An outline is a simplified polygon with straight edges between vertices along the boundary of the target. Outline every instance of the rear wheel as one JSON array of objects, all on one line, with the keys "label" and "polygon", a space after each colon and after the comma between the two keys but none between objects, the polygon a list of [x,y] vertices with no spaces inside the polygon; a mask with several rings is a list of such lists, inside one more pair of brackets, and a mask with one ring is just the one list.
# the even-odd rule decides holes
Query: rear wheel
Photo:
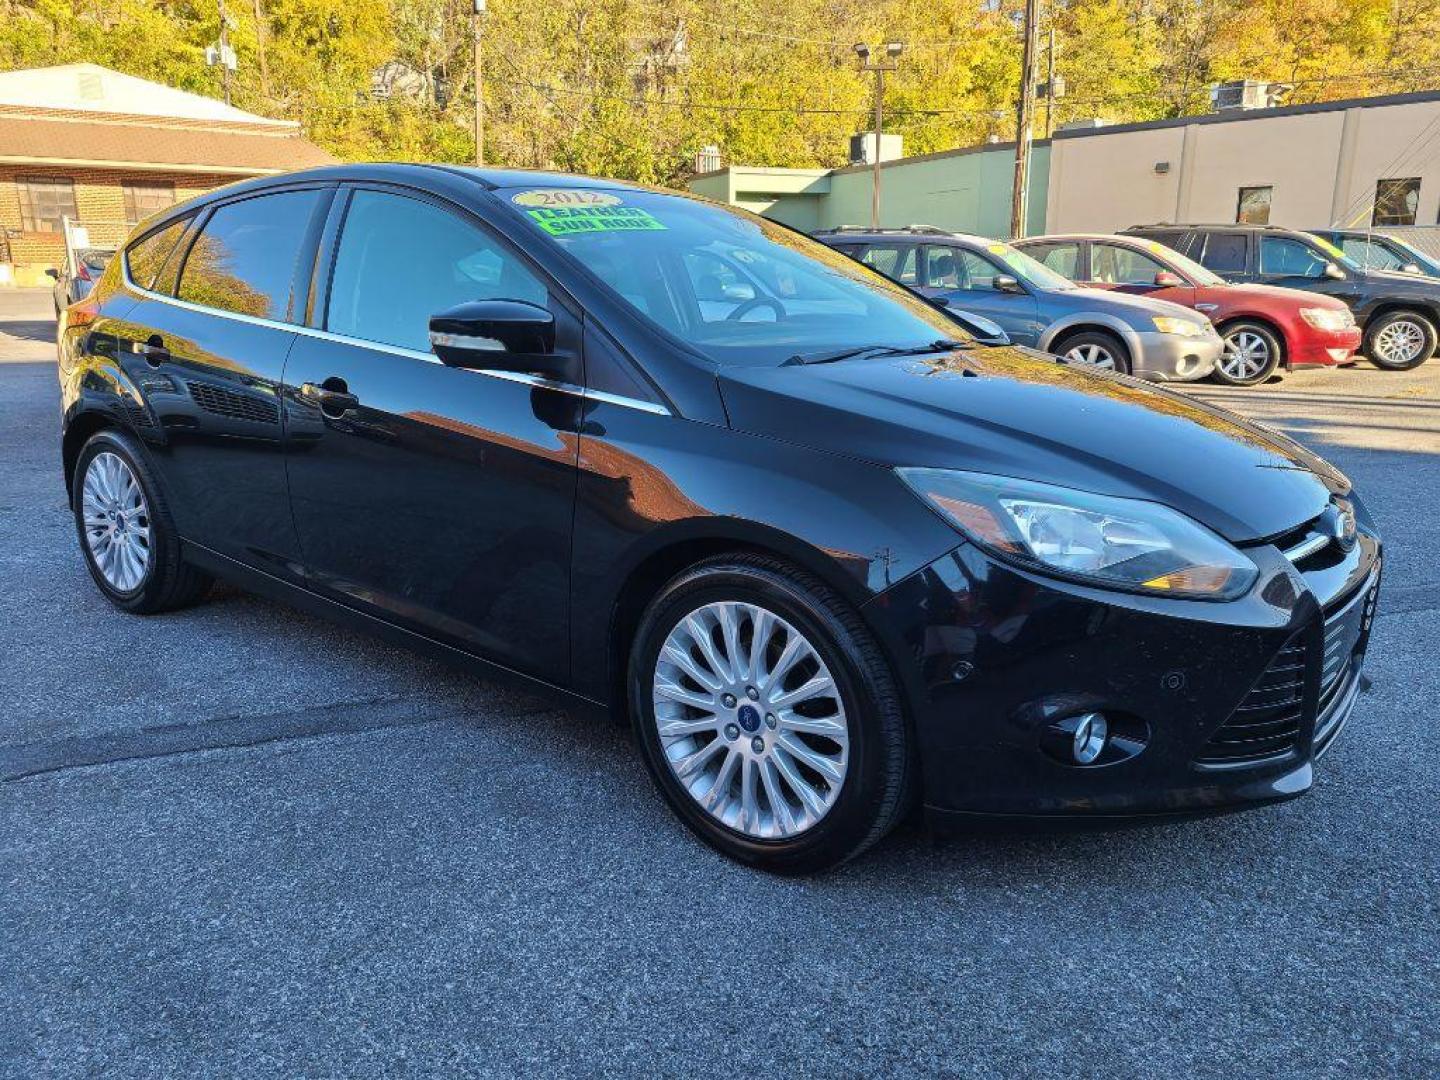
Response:
[{"label": "rear wheel", "polygon": [[698,836],[732,858],[782,874],[814,872],[854,857],[889,832],[909,806],[911,750],[897,690],[885,658],[851,606],[810,575],[760,555],[707,560],[674,578],[651,604],[638,631],[629,677],[632,715],[647,766],[671,807]]},{"label": "rear wheel", "polygon": [[1437,341],[1437,331],[1434,323],[1419,313],[1410,311],[1391,311],[1371,321],[1365,332],[1365,353],[1377,367],[1388,370],[1407,370],[1417,367],[1435,352]]},{"label": "rear wheel", "polygon": [[1256,385],[1265,381],[1276,371],[1281,359],[1282,345],[1277,335],[1267,326],[1254,322],[1237,322],[1226,325],[1221,330],[1223,349],[1212,376],[1217,382],[1238,386]]},{"label": "rear wheel", "polygon": [[138,445],[128,435],[108,430],[93,435],[80,452],[74,474],[72,507],[83,556],[97,586],[115,606],[132,613],[149,614],[185,606],[199,600],[212,584],[209,576],[181,561],[179,540],[166,503]]},{"label": "rear wheel", "polygon": [[1102,370],[1111,370],[1130,375],[1132,369],[1131,358],[1124,344],[1114,335],[1101,331],[1084,331],[1064,337],[1052,350],[1070,363],[1081,364]]}]

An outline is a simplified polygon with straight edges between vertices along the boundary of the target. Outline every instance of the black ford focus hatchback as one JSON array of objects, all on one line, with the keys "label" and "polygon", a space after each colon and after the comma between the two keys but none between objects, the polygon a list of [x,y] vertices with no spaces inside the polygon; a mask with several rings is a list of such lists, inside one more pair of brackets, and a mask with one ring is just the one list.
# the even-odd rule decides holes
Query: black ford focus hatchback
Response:
[{"label": "black ford focus hatchback", "polygon": [[730,856],[777,871],[812,871],[862,852],[918,803],[937,821],[976,816],[1131,818],[1235,809],[1298,795],[1353,708],[1378,589],[1381,541],[1344,475],[1280,435],[1170,392],[971,338],[941,311],[845,256],[771,222],[686,196],[565,175],[402,165],[341,166],[240,184],[173,208],[140,227],[89,298],[65,311],[60,330],[64,463],[82,553],[100,590],[121,609],[150,614],[197,601],[215,576],[284,598],[496,676],[516,676],[598,714],[628,716],[657,787],[688,827]]}]

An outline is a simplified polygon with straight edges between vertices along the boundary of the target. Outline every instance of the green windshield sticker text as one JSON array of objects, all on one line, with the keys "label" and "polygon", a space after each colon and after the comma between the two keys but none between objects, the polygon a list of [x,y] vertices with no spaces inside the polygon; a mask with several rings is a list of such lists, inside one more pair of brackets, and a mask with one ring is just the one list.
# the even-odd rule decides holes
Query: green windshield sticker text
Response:
[{"label": "green windshield sticker text", "polygon": [[639,208],[624,206],[580,206],[573,207],[530,209],[526,211],[544,231],[553,236],[605,231],[648,231],[665,230],[665,226],[651,214]]}]

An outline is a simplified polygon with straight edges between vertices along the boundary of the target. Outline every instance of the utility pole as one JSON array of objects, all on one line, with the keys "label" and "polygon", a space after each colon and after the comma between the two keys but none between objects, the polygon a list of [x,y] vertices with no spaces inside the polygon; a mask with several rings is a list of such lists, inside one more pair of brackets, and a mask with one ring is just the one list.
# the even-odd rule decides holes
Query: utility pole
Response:
[{"label": "utility pole", "polygon": [[1056,33],[1053,24],[1048,30],[1047,55],[1047,62],[1045,118],[1045,136],[1048,140],[1053,133],[1053,112],[1056,96],[1055,52],[1056,44]]},{"label": "utility pole", "polygon": [[264,6],[264,0],[253,0],[254,17],[256,24],[257,48],[262,93],[269,102],[271,91],[269,77],[267,57],[268,29],[268,19]]},{"label": "utility pole", "polygon": [[874,125],[872,151],[872,200],[871,229],[878,229],[880,225],[881,176],[881,139],[883,121],[884,74],[897,68],[896,62],[903,51],[903,42],[890,42],[885,44],[885,54],[887,62],[870,62],[871,50],[867,44],[861,43],[853,47],[860,61],[860,71],[873,73],[875,77],[874,104]]},{"label": "utility pole", "polygon": [[228,40],[229,19],[225,9],[224,0],[217,0],[220,24],[218,45],[206,47],[206,66],[219,66],[221,70],[224,103],[231,105],[231,73],[237,68],[237,58]]},{"label": "utility pole", "polygon": [[476,149],[475,160],[477,166],[484,165],[484,113],[482,48],[483,34],[483,22],[486,11],[487,0],[473,0],[474,76],[475,114],[474,129]]},{"label": "utility pole", "polygon": [[1035,85],[1035,66],[1037,43],[1038,0],[1025,0],[1023,29],[1024,39],[1022,59],[1021,92],[1018,109],[1014,183],[1012,193],[1011,236],[1017,240],[1025,235],[1028,205],[1028,174],[1031,150]]}]

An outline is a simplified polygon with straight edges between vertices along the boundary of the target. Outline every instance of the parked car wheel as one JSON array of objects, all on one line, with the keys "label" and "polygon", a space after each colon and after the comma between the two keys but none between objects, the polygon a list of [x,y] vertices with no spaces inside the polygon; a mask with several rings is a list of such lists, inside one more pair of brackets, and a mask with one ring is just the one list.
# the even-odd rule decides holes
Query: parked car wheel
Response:
[{"label": "parked car wheel", "polygon": [[810,575],[767,557],[737,556],[713,559],[679,574],[651,604],[638,629],[629,678],[632,717],[647,766],[671,807],[697,835],[729,856],[767,870],[783,873],[811,873],[854,857],[889,832],[909,807],[912,751],[896,685],[883,654],[851,605]]},{"label": "parked car wheel", "polygon": [[1212,376],[1216,382],[1238,386],[1249,386],[1264,382],[1276,371],[1282,356],[1282,345],[1274,331],[1259,322],[1241,321],[1225,325],[1220,331],[1224,347]]},{"label": "parked car wheel", "polygon": [[1100,331],[1084,331],[1064,337],[1051,351],[1072,363],[1081,364],[1104,370],[1113,370],[1129,375],[1132,370],[1131,358],[1124,344],[1116,336]]},{"label": "parked car wheel", "polygon": [[1423,315],[1410,311],[1391,311],[1375,319],[1367,326],[1365,336],[1365,351],[1368,358],[1378,367],[1388,370],[1407,370],[1415,368],[1429,358],[1435,351],[1437,343],[1437,331],[1435,325]]},{"label": "parked car wheel", "polygon": [[210,586],[212,578],[181,560],[179,541],[169,510],[139,447],[129,436],[108,429],[91,437],[78,457],[73,485],[72,509],[86,563],[101,592],[116,606],[131,613],[150,614],[186,606],[200,599]]}]

